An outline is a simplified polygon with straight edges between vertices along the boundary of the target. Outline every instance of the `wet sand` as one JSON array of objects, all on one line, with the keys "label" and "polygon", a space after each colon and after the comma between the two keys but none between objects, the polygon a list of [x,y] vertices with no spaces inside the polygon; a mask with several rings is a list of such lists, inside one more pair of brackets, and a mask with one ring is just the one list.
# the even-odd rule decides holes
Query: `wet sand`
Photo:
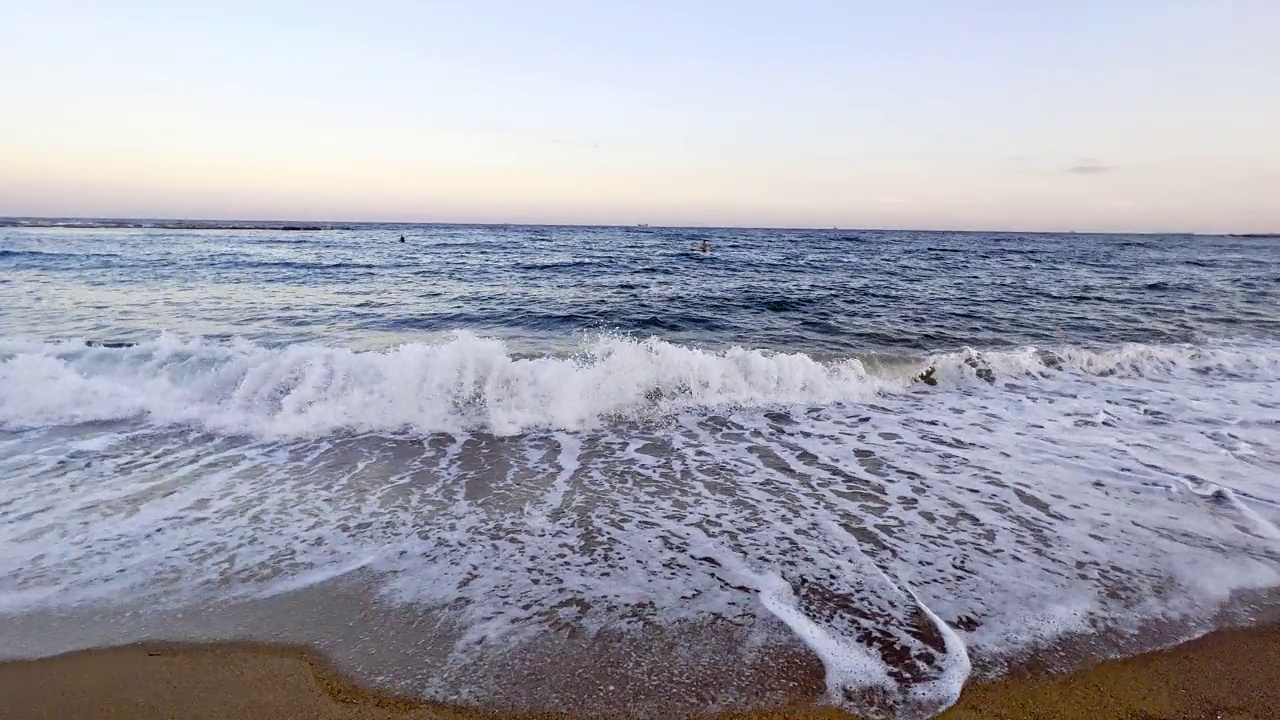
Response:
[{"label": "wet sand", "polygon": [[[317,654],[297,648],[234,643],[205,645],[140,645],[83,651],[40,660],[0,663],[0,719],[73,718],[155,720],[209,718],[359,720],[458,720],[561,717],[555,714],[503,715],[387,696],[356,686],[331,670]],[[948,720],[1047,720],[1051,718],[1113,720],[1236,720],[1274,718],[1280,705],[1280,628],[1221,631],[1170,650],[1107,663],[1071,675],[1011,678],[1000,682],[971,684],[957,705],[942,716]],[[722,715],[718,720],[759,720],[767,718],[852,718],[828,707]]]}]

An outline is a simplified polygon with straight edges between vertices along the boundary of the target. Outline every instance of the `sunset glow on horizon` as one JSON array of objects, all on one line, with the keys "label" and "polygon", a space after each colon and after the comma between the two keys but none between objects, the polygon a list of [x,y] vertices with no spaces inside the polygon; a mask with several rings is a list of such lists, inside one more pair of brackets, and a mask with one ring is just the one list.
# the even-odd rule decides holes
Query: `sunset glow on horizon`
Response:
[{"label": "sunset glow on horizon", "polygon": [[0,118],[0,215],[405,221],[1187,232],[1279,232],[1280,221],[1280,52],[1271,36],[1280,24],[1280,4],[1257,1],[1101,2],[953,2],[650,3],[628,6],[563,1],[540,6],[491,0],[466,4],[232,3],[179,8],[162,2],[5,4],[0,46],[7,97]]}]

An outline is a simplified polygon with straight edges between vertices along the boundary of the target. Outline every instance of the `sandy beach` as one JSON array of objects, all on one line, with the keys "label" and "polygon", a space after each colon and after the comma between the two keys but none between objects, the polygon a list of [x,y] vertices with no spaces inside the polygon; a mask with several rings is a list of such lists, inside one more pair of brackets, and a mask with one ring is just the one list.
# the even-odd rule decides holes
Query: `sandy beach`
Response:
[{"label": "sandy beach", "polygon": [[[389,696],[357,686],[330,669],[321,657],[305,649],[233,643],[205,645],[139,645],[82,651],[41,660],[0,663],[0,718],[19,720],[43,718],[127,718],[140,720],[217,718],[408,719],[452,720],[563,717],[556,713],[505,715]],[[948,720],[1086,718],[1101,720],[1235,720],[1273,718],[1280,703],[1280,627],[1266,629],[1221,631],[1172,649],[1103,664],[1071,675],[1014,678],[970,685],[957,705],[942,716]],[[799,708],[715,716],[721,720],[759,720],[767,718],[852,718],[831,708]]]}]

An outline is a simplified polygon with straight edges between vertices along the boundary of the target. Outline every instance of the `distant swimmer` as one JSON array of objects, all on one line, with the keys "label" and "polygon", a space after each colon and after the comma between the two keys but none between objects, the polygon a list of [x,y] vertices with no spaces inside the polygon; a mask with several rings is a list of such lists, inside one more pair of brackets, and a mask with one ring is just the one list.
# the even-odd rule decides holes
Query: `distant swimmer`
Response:
[{"label": "distant swimmer", "polygon": [[709,253],[710,246],[708,241],[705,238],[702,242],[700,249],[701,253],[705,254]]},{"label": "distant swimmer", "polygon": [[404,243],[406,242],[405,236],[403,235],[401,235],[399,239],[399,242]]}]

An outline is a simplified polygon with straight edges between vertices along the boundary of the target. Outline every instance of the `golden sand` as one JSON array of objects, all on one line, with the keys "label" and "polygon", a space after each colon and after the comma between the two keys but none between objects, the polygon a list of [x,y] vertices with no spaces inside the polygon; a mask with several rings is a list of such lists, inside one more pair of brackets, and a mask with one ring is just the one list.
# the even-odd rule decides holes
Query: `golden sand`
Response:
[{"label": "golden sand", "polygon": [[[318,655],[304,649],[248,644],[174,645],[140,645],[83,651],[40,660],[0,663],[0,719],[228,719],[459,720],[562,717],[555,714],[504,715],[388,696],[356,686],[329,668]],[[947,720],[1047,720],[1051,718],[1105,720],[1235,720],[1280,718],[1280,628],[1218,632],[1174,649],[1101,665],[1070,675],[1013,679],[970,685],[956,706],[942,716]],[[718,720],[815,719],[834,720],[851,716],[829,708],[722,714]]]}]

